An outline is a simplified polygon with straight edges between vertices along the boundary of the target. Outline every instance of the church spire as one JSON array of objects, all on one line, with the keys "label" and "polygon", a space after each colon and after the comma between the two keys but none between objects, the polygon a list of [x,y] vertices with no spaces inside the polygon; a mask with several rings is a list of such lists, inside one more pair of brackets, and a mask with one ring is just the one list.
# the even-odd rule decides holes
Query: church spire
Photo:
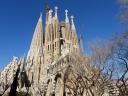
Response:
[{"label": "church spire", "polygon": [[40,12],[39,22],[42,22],[42,12]]},{"label": "church spire", "polygon": [[43,45],[43,32],[42,19],[42,13],[40,13],[40,18],[39,16],[38,22],[36,26],[32,40],[31,44],[28,55],[27,57],[31,56],[32,59],[34,55],[35,56],[40,48],[41,47],[42,49]]},{"label": "church spire", "polygon": [[58,17],[58,7],[56,5],[55,10],[55,18],[57,21]]},{"label": "church spire", "polygon": [[[66,8],[65,13],[65,37],[68,41],[69,40],[71,39],[71,35],[70,26],[68,15],[68,10]],[[68,47],[68,46],[67,45],[67,47]]]},{"label": "church spire", "polygon": [[74,16],[71,16],[71,29],[73,30],[77,29],[75,27],[74,20]]},{"label": "church spire", "polygon": [[49,10],[48,22],[50,25],[52,22],[52,14],[53,10]]},{"label": "church spire", "polygon": [[65,23],[69,23],[68,12],[67,8],[65,11],[65,17],[66,15],[65,22]]},{"label": "church spire", "polygon": [[77,34],[74,22],[74,16],[71,16],[71,27],[72,37],[71,35],[72,39],[72,44],[74,47],[73,51],[78,52],[79,49],[78,40]]}]

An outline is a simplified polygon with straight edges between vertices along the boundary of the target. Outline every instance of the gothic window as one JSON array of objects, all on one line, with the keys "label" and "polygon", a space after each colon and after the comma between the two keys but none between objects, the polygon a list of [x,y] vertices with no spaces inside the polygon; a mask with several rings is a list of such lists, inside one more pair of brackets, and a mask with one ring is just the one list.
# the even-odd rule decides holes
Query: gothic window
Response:
[{"label": "gothic window", "polygon": [[53,45],[53,52],[54,50],[54,43]]},{"label": "gothic window", "polygon": [[49,74],[49,68],[47,71],[47,74]]},{"label": "gothic window", "polygon": [[68,56],[67,58],[67,62],[69,63],[69,59],[70,60]]},{"label": "gothic window", "polygon": [[51,50],[51,43],[49,46],[49,50]]},{"label": "gothic window", "polygon": [[56,41],[55,43],[55,48],[56,46]]},{"label": "gothic window", "polygon": [[63,96],[63,84],[61,78],[58,78],[56,84],[55,92],[55,96]]},{"label": "gothic window", "polygon": [[55,43],[55,51],[56,49],[56,41]]},{"label": "gothic window", "polygon": [[60,28],[57,28],[57,34],[58,32],[57,37],[58,39],[60,35]]},{"label": "gothic window", "polygon": [[49,50],[49,44],[48,46],[48,52]]},{"label": "gothic window", "polygon": [[51,40],[54,40],[54,30],[52,36],[53,39]]},{"label": "gothic window", "polygon": [[70,45],[69,43],[69,47],[70,49]]},{"label": "gothic window", "polygon": [[55,28],[55,39],[56,37],[56,33],[57,31],[55,26]]}]

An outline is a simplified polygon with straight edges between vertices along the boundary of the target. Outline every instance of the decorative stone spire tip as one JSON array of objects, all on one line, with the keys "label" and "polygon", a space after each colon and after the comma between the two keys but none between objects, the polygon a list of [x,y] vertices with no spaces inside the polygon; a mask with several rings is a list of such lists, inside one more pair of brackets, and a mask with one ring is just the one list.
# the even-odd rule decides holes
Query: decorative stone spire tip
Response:
[{"label": "decorative stone spire tip", "polygon": [[71,28],[75,30],[74,18],[74,16],[71,16]]},{"label": "decorative stone spire tip", "polygon": [[55,6],[55,19],[58,19],[58,8],[59,7]]},{"label": "decorative stone spire tip", "polygon": [[66,8],[65,13],[65,17],[66,15],[65,22],[68,23],[69,23],[68,14],[68,10]]},{"label": "decorative stone spire tip", "polygon": [[49,10],[48,22],[50,25],[52,22],[52,14],[53,10]]},{"label": "decorative stone spire tip", "polygon": [[40,12],[40,16],[39,21],[42,21],[42,12]]}]

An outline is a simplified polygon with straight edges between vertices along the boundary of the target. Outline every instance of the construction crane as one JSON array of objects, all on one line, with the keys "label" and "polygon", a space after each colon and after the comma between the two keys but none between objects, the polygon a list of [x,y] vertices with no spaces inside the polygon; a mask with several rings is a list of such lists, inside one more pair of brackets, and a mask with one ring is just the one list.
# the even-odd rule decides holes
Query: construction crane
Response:
[{"label": "construction crane", "polygon": [[44,4],[46,16],[46,22],[48,19],[48,13],[50,9],[48,2],[48,0],[44,0]]},{"label": "construction crane", "polygon": [[46,12],[47,13],[50,9],[49,5],[48,4],[48,0],[44,0],[44,4]]}]

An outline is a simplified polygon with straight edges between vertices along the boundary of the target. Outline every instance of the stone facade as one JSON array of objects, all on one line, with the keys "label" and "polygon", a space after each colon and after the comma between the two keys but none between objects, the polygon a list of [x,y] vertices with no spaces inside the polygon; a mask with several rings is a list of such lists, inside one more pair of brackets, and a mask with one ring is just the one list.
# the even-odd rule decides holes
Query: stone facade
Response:
[{"label": "stone facade", "polygon": [[[71,16],[71,26],[70,24],[68,14],[68,10],[65,10],[65,21],[61,22],[58,17],[57,13],[58,9],[59,8],[55,7],[54,15],[53,12],[51,9],[47,11],[46,16],[45,28],[43,25],[42,18],[42,14],[40,14],[40,16],[36,26],[34,34],[32,40],[30,48],[28,52],[26,62],[23,56],[18,62],[18,58],[14,57],[12,61],[12,62],[9,63],[1,73],[0,84],[1,82],[1,91],[7,88],[3,88],[4,84],[5,85],[11,86],[12,81],[13,83],[13,78],[15,74],[19,64],[20,64],[20,71],[23,72],[25,71],[30,82],[31,86],[31,91],[30,91],[33,95],[36,94],[44,94],[47,96],[51,96],[49,95],[54,94],[57,96],[63,96],[64,92],[64,86],[63,84],[64,74],[68,65],[70,57],[70,53],[75,52],[73,53],[78,53],[80,52],[77,35],[75,26],[74,22],[74,18],[75,17]],[[19,87],[21,85],[20,78],[19,80]],[[25,91],[24,88],[17,88],[22,89]]]},{"label": "stone facade", "polygon": [[[26,73],[28,79],[31,86],[29,89],[29,93],[30,93],[34,96],[72,96],[69,92],[68,88],[65,87],[64,82],[66,77],[67,71],[67,69],[75,63],[77,58],[76,58],[75,54],[81,54],[82,50],[81,45],[79,45],[77,34],[74,22],[74,18],[75,17],[71,16],[71,23],[68,16],[68,10],[65,10],[65,21],[59,21],[59,19],[57,13],[58,9],[59,8],[55,7],[54,15],[52,10],[48,10],[46,14],[45,28],[43,25],[42,18],[42,14],[40,14],[40,16],[36,26],[32,40],[28,53],[26,61],[24,57],[23,58],[22,56],[18,63],[18,58],[14,57],[12,61],[5,68],[0,74],[1,74],[0,81],[0,90],[3,91],[5,86],[4,85],[10,86],[13,80],[13,79],[19,64],[20,66],[19,82],[18,91],[27,91],[24,84],[22,83],[27,78],[23,78],[21,73]],[[109,95],[105,95],[103,96],[107,96]]]},{"label": "stone facade", "polygon": [[32,89],[38,92],[39,90],[39,86],[40,88],[42,93],[40,94],[45,94],[46,96],[50,96],[53,94],[55,94],[57,96],[63,96],[64,92],[64,83],[63,85],[64,74],[68,65],[69,61],[67,60],[70,59],[70,53],[78,53],[80,52],[77,35],[75,26],[74,22],[74,18],[75,17],[71,16],[71,26],[70,24],[68,16],[68,10],[65,10],[65,20],[64,22],[60,22],[58,18],[57,11],[57,10],[59,8],[55,7],[55,11],[53,16],[52,10],[49,10],[46,17],[47,17],[46,23],[45,27],[43,27],[42,22],[42,17],[41,13],[37,24],[35,30],[32,41],[27,57],[28,62],[26,68],[28,77],[31,83],[36,89]]}]

